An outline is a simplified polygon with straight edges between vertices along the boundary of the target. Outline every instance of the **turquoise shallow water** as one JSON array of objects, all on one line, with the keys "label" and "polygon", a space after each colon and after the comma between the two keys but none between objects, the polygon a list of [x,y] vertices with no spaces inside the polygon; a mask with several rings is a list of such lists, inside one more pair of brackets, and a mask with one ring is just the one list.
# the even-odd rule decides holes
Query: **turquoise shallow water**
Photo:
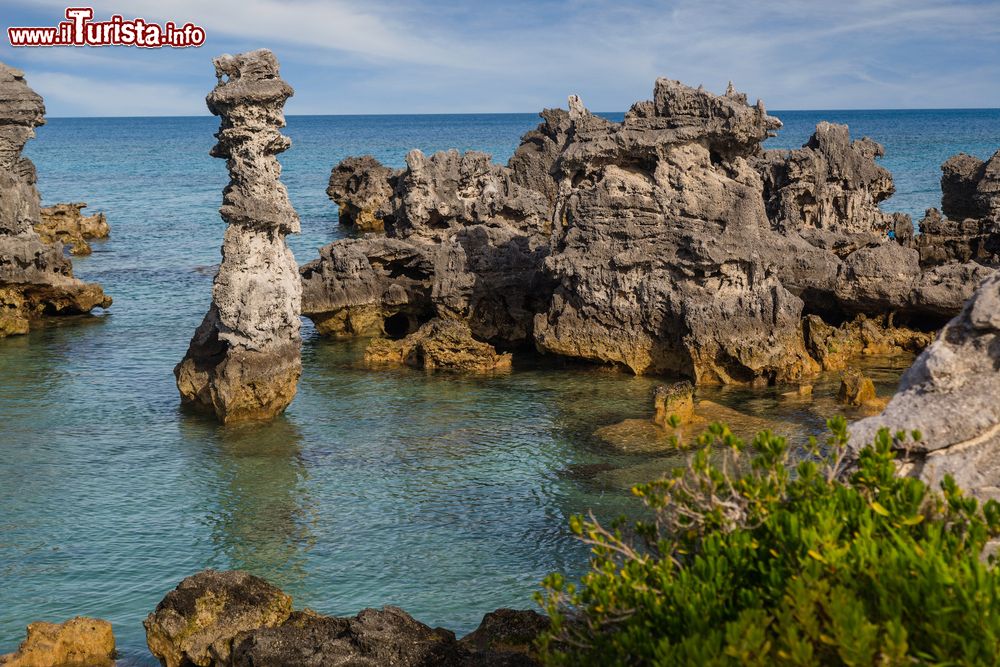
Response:
[{"label": "turquoise shallow water", "polygon": [[[578,573],[586,555],[564,530],[567,515],[593,507],[606,516],[626,508],[624,488],[674,464],[670,458],[614,454],[591,435],[597,427],[647,414],[653,379],[523,357],[509,376],[463,379],[408,370],[372,372],[359,365],[361,345],[323,341],[306,322],[302,382],[288,414],[270,425],[227,429],[179,410],[172,372],[207,307],[224,226],[217,213],[226,176],[224,163],[207,156],[218,120],[206,118],[52,119],[29,145],[44,202],[84,200],[109,215],[113,235],[88,258],[73,259],[78,276],[102,283],[116,301],[108,315],[42,326],[27,336],[0,340],[0,651],[14,648],[28,622],[88,613],[114,622],[125,664],[149,664],[140,621],[181,578],[205,567],[243,567],[277,582],[303,604],[328,613],[351,614],[368,605],[399,604],[427,623],[468,631],[484,612],[503,605],[527,607],[539,579],[554,568]],[[300,263],[316,257],[316,248],[343,234],[324,192],[330,168],[345,155],[369,152],[397,166],[408,149],[477,148],[505,160],[537,117],[527,114],[463,116],[291,117],[287,132],[295,143],[282,158],[284,177],[304,230],[290,241]],[[899,193],[885,208],[918,214],[938,201],[938,164],[959,149],[986,157],[1000,146],[1000,111],[779,112],[787,127],[773,145],[800,146],[818,119],[840,120],[886,144]],[[768,414],[799,425],[799,435],[819,428],[833,379],[817,387],[819,407],[780,399],[781,387],[757,392],[715,390],[703,395],[752,414]],[[905,362],[875,360],[874,372],[887,393]]]}]

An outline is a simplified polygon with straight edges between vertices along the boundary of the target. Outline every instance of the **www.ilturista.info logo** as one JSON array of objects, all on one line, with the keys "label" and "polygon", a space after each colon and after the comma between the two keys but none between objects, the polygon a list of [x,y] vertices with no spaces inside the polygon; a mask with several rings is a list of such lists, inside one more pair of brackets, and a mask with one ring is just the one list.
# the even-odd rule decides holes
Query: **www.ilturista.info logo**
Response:
[{"label": "www.ilturista.info logo", "polygon": [[94,13],[91,7],[70,7],[65,10],[66,20],[53,27],[8,27],[7,32],[12,47],[87,46],[133,46],[147,48],[171,47],[178,48],[201,46],[205,42],[206,34],[203,28],[189,22],[181,26],[171,21],[161,25],[138,18],[126,20],[120,15],[114,15],[107,21],[92,22]]}]

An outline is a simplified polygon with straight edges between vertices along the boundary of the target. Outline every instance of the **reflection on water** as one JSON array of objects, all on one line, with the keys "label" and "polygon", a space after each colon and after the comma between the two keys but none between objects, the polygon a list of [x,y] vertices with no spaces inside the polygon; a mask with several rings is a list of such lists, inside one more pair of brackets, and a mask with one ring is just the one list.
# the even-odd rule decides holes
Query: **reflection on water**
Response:
[{"label": "reflection on water", "polygon": [[214,543],[219,551],[219,559],[230,563],[232,567],[266,575],[280,588],[303,582],[307,572],[305,554],[314,543],[309,524],[315,520],[307,488],[308,471],[303,461],[300,446],[301,436],[296,426],[282,417],[266,425],[239,425],[221,430],[218,445],[220,464],[217,468],[218,480],[214,487],[218,494],[218,507],[209,518]]}]

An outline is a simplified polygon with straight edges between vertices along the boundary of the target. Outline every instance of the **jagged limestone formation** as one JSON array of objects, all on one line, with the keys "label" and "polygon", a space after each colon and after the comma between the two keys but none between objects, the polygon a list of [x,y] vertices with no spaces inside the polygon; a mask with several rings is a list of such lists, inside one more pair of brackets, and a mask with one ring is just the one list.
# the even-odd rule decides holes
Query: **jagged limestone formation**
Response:
[{"label": "jagged limestone formation", "polygon": [[853,423],[850,428],[851,441],[856,447],[870,443],[880,428],[888,428],[891,433],[919,431],[922,437],[916,443],[911,439],[899,443],[903,473],[919,477],[936,487],[947,475],[952,475],[959,486],[983,499],[1000,499],[1000,340],[1000,275],[993,275],[982,284],[957,317],[948,323],[935,342],[922,353],[902,377],[898,391],[881,415]]},{"label": "jagged limestone formation", "polygon": [[294,90],[279,77],[277,58],[266,49],[235,56],[224,55],[214,60],[218,83],[207,99],[209,110],[222,118],[217,143],[210,154],[226,159],[231,180],[225,191],[220,214],[228,224],[222,249],[223,259],[214,282],[212,305],[192,340],[184,360],[174,370],[183,401],[210,410],[223,422],[269,418],[283,411],[293,399],[301,369],[300,309],[301,285],[294,256],[284,241],[287,234],[299,232],[299,220],[279,179],[280,165],[275,156],[290,147],[290,140],[278,131],[284,126],[283,105]]},{"label": "jagged limestone formation", "polygon": [[942,165],[942,210],[929,209],[919,224],[921,233],[914,241],[922,265],[930,267],[957,262],[972,262],[996,268],[1000,266],[1000,150],[986,161],[961,153],[950,158]]},{"label": "jagged limestone formation", "polygon": [[43,241],[33,227],[40,222],[40,199],[36,186],[35,167],[29,159],[20,155],[25,144],[34,134],[34,128],[45,123],[43,99],[27,86],[22,72],[0,63],[0,336],[27,333],[31,319],[49,315],[69,315],[87,313],[97,307],[108,308],[112,302],[99,285],[85,283],[73,277],[71,261],[63,256],[62,243],[48,244]]},{"label": "jagged limestone formation", "polygon": [[388,205],[393,189],[395,176],[400,172],[385,167],[370,155],[356,157],[348,157],[333,168],[326,193],[339,206],[339,219],[341,224],[354,227],[360,231],[383,231],[385,226],[385,218],[392,215]]},{"label": "jagged limestone formation", "polygon": [[34,228],[44,242],[49,243],[61,242],[74,255],[88,255],[93,252],[88,240],[105,239],[110,235],[110,229],[105,214],[100,212],[87,216],[81,210],[87,207],[87,203],[77,203],[62,203],[40,208],[40,221],[34,224]]},{"label": "jagged limestone formation", "polygon": [[510,370],[512,363],[511,353],[498,353],[491,345],[475,340],[467,323],[463,321],[435,319],[423,325],[415,332],[400,340],[377,338],[371,342],[365,352],[365,361],[371,364],[407,365],[428,370],[438,369],[482,373]]},{"label": "jagged limestone formation", "polygon": [[[892,176],[875,161],[884,150],[871,139],[852,140],[846,127],[821,122],[808,143],[794,151],[764,151],[761,144],[781,123],[731,88],[722,96],[659,78],[652,100],[635,103],[620,124],[590,114],[576,95],[569,99],[569,110],[544,110],[541,126],[526,135],[506,166],[493,164],[481,153],[442,152],[428,157],[414,150],[401,171],[388,169],[368,159],[341,162],[334,174],[358,196],[353,208],[377,211],[386,235],[336,241],[320,250],[320,258],[303,266],[303,311],[324,335],[403,337],[434,318],[466,320],[475,339],[510,348],[533,345],[544,352],[621,366],[638,373],[680,374],[700,383],[759,383],[801,379],[834,359],[812,356],[803,336],[803,317],[810,314],[832,329],[861,316],[889,319],[882,336],[885,349],[911,349],[954,314],[992,269],[970,255],[931,265],[922,261],[909,216],[883,213],[878,205],[893,193]],[[869,340],[839,346],[845,350],[875,349]]]}]

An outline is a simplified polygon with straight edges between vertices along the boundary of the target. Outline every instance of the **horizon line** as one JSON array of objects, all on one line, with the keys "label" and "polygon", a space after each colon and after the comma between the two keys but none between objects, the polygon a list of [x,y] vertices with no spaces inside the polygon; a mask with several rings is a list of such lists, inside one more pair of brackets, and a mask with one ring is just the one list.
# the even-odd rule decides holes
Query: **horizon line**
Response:
[{"label": "horizon line", "polygon": [[[840,108],[774,109],[767,110],[767,114],[798,113],[884,112],[969,111],[1000,111],[1000,107],[884,107],[880,108]],[[542,111],[523,111],[519,112],[430,112],[408,113],[305,113],[285,114],[286,118],[291,117],[390,117],[413,116],[431,117],[442,116],[496,116],[539,115]],[[45,119],[63,119],[67,120],[84,119],[126,119],[211,118],[215,116],[207,112],[200,114],[168,115],[86,115],[78,116],[46,115]],[[627,111],[590,111],[596,115],[621,115]]]}]

